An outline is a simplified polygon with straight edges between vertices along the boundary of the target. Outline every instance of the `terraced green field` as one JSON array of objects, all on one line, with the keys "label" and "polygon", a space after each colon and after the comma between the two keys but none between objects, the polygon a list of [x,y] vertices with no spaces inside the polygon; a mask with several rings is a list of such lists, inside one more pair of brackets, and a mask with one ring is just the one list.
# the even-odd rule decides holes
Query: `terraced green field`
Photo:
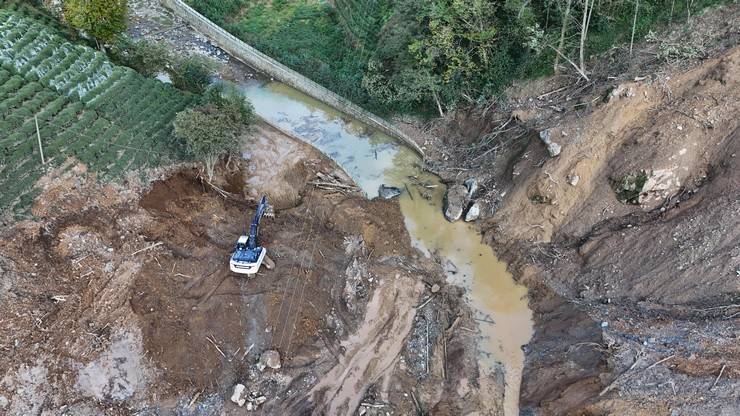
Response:
[{"label": "terraced green field", "polygon": [[[183,149],[173,136],[172,124],[175,114],[189,105],[195,97],[156,80],[144,77],[130,69],[113,65],[105,55],[92,48],[68,41],[64,36],[64,30],[41,12],[17,2],[0,2],[0,212],[10,209],[17,213],[24,213],[40,190],[34,186],[38,179],[52,167],[58,166],[71,157],[87,164],[89,170],[104,180],[114,180],[127,171],[174,162],[183,156]],[[41,164],[34,117],[38,122],[46,165]]]}]

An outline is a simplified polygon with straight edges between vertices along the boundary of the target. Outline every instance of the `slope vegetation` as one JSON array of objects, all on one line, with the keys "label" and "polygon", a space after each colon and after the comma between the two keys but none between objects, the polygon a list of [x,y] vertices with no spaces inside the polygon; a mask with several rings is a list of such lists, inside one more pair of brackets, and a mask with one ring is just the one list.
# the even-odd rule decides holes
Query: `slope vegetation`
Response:
[{"label": "slope vegetation", "polygon": [[[39,192],[35,184],[49,166],[58,166],[72,156],[105,179],[115,179],[125,172],[178,158],[180,150],[172,135],[171,122],[175,115],[192,101],[192,96],[153,79],[146,78],[130,69],[113,65],[105,55],[89,47],[68,41],[61,30],[32,9],[11,6],[0,8],[0,186],[4,190],[0,196],[0,211],[11,209],[21,213]],[[36,123],[47,165],[41,165]]]}]

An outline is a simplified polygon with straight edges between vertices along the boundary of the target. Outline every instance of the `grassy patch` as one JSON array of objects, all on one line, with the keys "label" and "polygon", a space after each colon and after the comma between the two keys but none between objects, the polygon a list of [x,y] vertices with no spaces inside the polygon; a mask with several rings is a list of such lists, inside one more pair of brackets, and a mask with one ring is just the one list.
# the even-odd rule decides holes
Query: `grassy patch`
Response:
[{"label": "grassy patch", "polygon": [[530,201],[534,204],[548,204],[551,202],[549,197],[538,194],[534,194],[529,197]]},{"label": "grassy patch", "polygon": [[[371,98],[362,86],[362,80],[370,54],[365,52],[369,33],[377,33],[374,25],[381,22],[370,16],[363,20],[354,14],[346,16],[353,23],[346,25],[336,9],[328,3],[308,0],[258,2],[242,0],[221,1],[205,0],[188,0],[190,5],[241,39],[289,67],[350,100],[380,112],[385,112],[385,106]],[[354,32],[345,31],[350,26]]]}]

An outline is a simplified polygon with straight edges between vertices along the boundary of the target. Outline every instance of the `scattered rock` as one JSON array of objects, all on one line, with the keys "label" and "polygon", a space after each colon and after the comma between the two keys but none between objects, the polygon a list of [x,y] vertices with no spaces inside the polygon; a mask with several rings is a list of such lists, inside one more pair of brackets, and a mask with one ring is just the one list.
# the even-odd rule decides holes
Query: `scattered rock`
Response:
[{"label": "scattered rock", "polygon": [[382,184],[379,188],[379,196],[384,199],[391,199],[400,195],[401,193],[401,189],[396,187],[389,186]]},{"label": "scattered rock", "polygon": [[464,219],[467,222],[471,222],[477,220],[480,216],[480,206],[479,202],[474,202],[467,212]]},{"label": "scattered rock", "polygon": [[467,199],[467,187],[457,184],[448,188],[445,198],[444,209],[444,214],[446,219],[451,222],[457,221],[461,218]]},{"label": "scattered rock", "polygon": [[366,297],[368,291],[363,282],[363,277],[367,276],[368,272],[365,264],[359,261],[359,260],[356,256],[345,271],[346,279],[345,285],[342,296],[348,310],[352,313],[358,312],[358,304],[357,300]]},{"label": "scattered rock", "polygon": [[431,292],[434,293],[438,293],[440,289],[440,286],[437,284],[433,284],[431,288]]},{"label": "scattered rock", "polygon": [[467,189],[468,193],[468,198],[472,198],[477,191],[478,189],[478,182],[476,178],[468,178],[464,183]]},{"label": "scattered rock", "polygon": [[280,355],[278,351],[274,350],[268,350],[263,352],[261,356],[257,365],[260,371],[264,371],[265,368],[268,367],[272,369],[277,369],[281,368],[281,364]]},{"label": "scattered rock", "polygon": [[578,175],[572,174],[573,175],[569,175],[567,178],[568,183],[572,186],[576,186],[578,184],[580,180],[580,176]]},{"label": "scattered rock", "polygon": [[553,141],[552,142],[551,135],[550,131],[551,130],[547,129],[540,132],[539,136],[541,140],[546,146],[548,153],[551,157],[555,157],[559,155],[561,151],[561,146]]},{"label": "scattered rock", "polygon": [[230,400],[236,404],[240,407],[244,406],[247,400],[246,389],[245,385],[239,384],[234,385],[234,390]]}]

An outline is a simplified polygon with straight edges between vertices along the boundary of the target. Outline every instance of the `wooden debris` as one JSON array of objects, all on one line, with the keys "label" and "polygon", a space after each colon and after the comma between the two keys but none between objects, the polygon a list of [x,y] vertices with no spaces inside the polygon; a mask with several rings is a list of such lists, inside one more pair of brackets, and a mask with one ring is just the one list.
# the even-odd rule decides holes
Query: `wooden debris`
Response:
[{"label": "wooden debris", "polygon": [[726,367],[726,363],[725,365],[724,363],[720,371],[720,372],[714,382],[710,388],[711,391],[716,385],[720,379]]},{"label": "wooden debris", "polygon": [[216,349],[222,356],[224,358],[226,358],[226,356],[224,353],[215,342],[211,338],[207,336],[206,338]]},{"label": "wooden debris", "polygon": [[339,179],[321,172],[317,172],[317,179],[316,179],[307,183],[317,188],[324,190],[339,192],[343,194],[347,194],[360,191],[356,185],[352,184],[346,184],[340,181]]},{"label": "wooden debris", "polygon": [[163,244],[162,242],[158,242],[142,249],[136,251],[130,254],[130,256],[133,256],[142,252],[144,252],[157,247]]}]

